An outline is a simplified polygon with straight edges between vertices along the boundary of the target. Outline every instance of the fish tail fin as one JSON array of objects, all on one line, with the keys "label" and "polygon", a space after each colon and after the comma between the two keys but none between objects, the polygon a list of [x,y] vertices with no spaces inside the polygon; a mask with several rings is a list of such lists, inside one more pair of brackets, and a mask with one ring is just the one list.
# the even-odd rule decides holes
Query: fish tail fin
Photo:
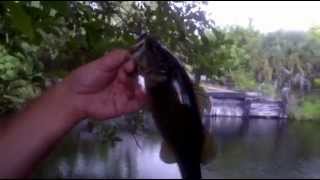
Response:
[{"label": "fish tail fin", "polygon": [[189,163],[186,162],[182,163],[178,163],[180,169],[181,175],[183,179],[201,179],[202,175],[201,177],[201,169],[200,164],[196,163]]}]

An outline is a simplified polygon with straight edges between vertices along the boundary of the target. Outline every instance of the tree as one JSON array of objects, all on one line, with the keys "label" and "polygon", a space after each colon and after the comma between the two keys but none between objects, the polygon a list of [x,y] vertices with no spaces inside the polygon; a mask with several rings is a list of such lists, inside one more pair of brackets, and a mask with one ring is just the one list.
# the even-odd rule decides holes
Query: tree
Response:
[{"label": "tree", "polygon": [[202,39],[198,39],[194,41],[194,48],[190,57],[194,59],[191,65],[192,67],[192,71],[195,77],[195,84],[199,84],[201,76],[204,75],[208,78],[215,79],[224,75],[229,71],[226,71],[228,67],[230,58],[230,53],[229,51],[232,47],[232,41],[225,39],[225,35],[222,31],[216,30],[206,32]]},{"label": "tree", "polygon": [[36,81],[42,89],[48,80],[64,77],[67,73],[80,65],[92,60],[100,56],[106,51],[119,47],[124,48],[132,46],[135,42],[135,38],[144,32],[148,32],[157,37],[172,50],[181,56],[188,57],[183,59],[184,63],[191,64],[197,64],[197,58],[192,57],[197,46],[196,41],[201,43],[206,29],[213,29],[213,22],[207,19],[204,11],[200,8],[200,4],[206,2],[183,2],[163,1],[157,2],[143,1],[133,2],[129,1],[125,2],[109,1],[104,2],[100,1],[89,1],[85,2],[81,1],[27,1],[9,2],[5,1],[0,3],[0,42],[9,54],[15,56],[16,52],[21,54],[20,61],[34,68],[34,74],[41,73],[42,80],[37,79]]}]

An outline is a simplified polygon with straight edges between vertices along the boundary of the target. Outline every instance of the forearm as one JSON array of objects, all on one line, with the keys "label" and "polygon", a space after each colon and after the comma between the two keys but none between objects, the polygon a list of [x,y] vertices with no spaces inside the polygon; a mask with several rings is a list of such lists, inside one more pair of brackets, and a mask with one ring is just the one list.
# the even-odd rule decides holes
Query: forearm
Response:
[{"label": "forearm", "polygon": [[69,103],[61,100],[61,94],[63,90],[59,86],[51,89],[42,96],[30,104],[25,109],[12,119],[9,120],[2,129],[0,136],[0,152],[1,156],[0,163],[0,177],[22,177],[30,175],[31,171],[35,166],[49,151],[79,120],[80,116],[73,113]]},{"label": "forearm", "polygon": [[145,103],[145,98],[144,94],[132,77],[135,70],[134,62],[130,60],[128,52],[123,50],[114,51],[103,57],[79,68],[72,72],[63,82],[47,92],[41,97],[37,99],[15,117],[9,119],[5,126],[0,128],[0,177],[23,177],[29,175],[35,166],[70,129],[82,119],[89,116],[98,119],[106,119],[137,110]]}]

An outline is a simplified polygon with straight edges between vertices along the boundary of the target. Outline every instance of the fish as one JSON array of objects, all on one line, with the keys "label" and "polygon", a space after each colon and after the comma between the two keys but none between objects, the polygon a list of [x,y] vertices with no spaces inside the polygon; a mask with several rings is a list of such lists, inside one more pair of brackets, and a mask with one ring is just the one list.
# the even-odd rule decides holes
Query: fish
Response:
[{"label": "fish", "polygon": [[150,108],[155,124],[164,140],[161,144],[160,157],[165,163],[177,163],[183,179],[196,178],[201,178],[201,163],[209,162],[215,155],[215,144],[207,137],[211,136],[206,132],[201,120],[201,115],[192,82],[181,62],[164,46],[155,38],[150,35],[144,35],[138,41],[130,50],[130,52],[137,66],[138,75],[144,77],[144,88],[150,100]]}]

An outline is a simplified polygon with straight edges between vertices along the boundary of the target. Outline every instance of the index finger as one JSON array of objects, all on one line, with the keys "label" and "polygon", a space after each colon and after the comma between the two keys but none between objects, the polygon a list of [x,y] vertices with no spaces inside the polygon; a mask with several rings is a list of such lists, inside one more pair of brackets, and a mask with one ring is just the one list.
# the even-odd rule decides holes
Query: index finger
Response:
[{"label": "index finger", "polygon": [[117,49],[115,50],[114,50],[109,53],[104,55],[103,57],[99,58],[100,64],[98,65],[102,67],[98,67],[100,68],[104,71],[112,71],[116,70],[120,67],[126,62],[130,59],[130,55],[128,51],[126,50],[121,49]]}]

